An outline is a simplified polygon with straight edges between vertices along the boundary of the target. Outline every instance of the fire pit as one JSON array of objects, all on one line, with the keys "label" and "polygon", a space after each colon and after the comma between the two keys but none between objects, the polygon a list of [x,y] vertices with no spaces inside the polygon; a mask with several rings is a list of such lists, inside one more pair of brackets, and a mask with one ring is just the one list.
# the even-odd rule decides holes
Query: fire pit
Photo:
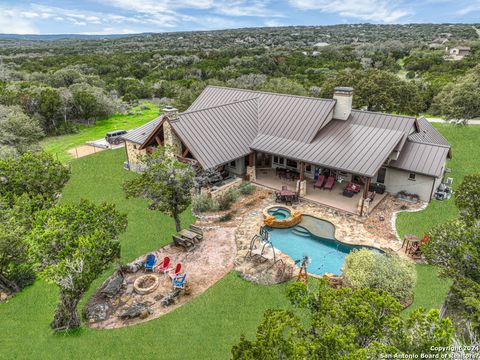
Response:
[{"label": "fire pit", "polygon": [[146,294],[150,293],[156,289],[158,287],[159,283],[159,278],[156,276],[152,274],[148,274],[146,275],[140,276],[140,277],[136,279],[133,286],[136,293],[143,295]]}]

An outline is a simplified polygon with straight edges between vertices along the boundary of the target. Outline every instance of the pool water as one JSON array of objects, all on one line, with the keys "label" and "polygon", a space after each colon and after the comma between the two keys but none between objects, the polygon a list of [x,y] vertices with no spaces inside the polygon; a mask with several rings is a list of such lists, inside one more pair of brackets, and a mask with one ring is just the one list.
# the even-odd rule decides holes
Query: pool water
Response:
[{"label": "pool water", "polygon": [[286,209],[288,208],[278,207],[273,207],[275,208],[270,208],[267,213],[275,217],[276,219],[281,220],[288,218],[291,216],[290,210]]},{"label": "pool water", "polygon": [[[300,225],[285,229],[269,228],[267,229],[270,234],[270,240],[275,248],[290,256],[294,260],[301,260],[305,255],[311,259],[307,269],[309,273],[320,275],[327,273],[331,273],[340,275],[346,257],[352,250],[356,249],[365,248],[364,246],[346,245],[334,239],[321,238],[313,235],[307,230]],[[373,248],[367,247],[372,250],[379,251]]]}]

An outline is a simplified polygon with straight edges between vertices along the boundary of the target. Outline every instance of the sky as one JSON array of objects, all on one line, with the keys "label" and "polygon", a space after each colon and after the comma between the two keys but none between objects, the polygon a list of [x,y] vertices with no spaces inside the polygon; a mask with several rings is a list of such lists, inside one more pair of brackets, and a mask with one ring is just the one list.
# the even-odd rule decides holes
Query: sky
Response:
[{"label": "sky", "polygon": [[298,25],[325,25],[355,23],[440,23],[449,22],[480,23],[480,0],[302,0],[109,0],[38,0],[34,1],[14,0],[0,0],[0,33],[31,34],[116,34],[226,29],[231,28]]}]

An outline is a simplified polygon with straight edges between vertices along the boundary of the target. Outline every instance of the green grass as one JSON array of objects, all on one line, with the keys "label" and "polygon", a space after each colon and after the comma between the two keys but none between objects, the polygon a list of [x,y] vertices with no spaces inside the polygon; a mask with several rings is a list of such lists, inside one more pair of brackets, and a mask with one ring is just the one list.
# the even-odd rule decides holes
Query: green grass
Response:
[{"label": "green grass", "polygon": [[113,115],[105,119],[99,119],[94,126],[88,127],[80,124],[78,133],[59,136],[54,136],[43,139],[41,145],[45,151],[59,157],[57,158],[62,161],[70,160],[72,157],[67,150],[83,144],[88,141],[97,140],[105,137],[106,132],[117,130],[128,130],[139,126],[153,119],[159,115],[159,107],[153,103],[144,102],[143,104],[150,108],[142,111],[139,107],[132,108],[133,115],[119,114]]},{"label": "green grass", "polygon": [[[247,282],[234,273],[230,273],[203,294],[171,313],[146,323],[115,330],[93,330],[84,326],[74,335],[54,335],[49,326],[58,297],[58,289],[39,280],[6,303],[0,305],[0,359],[142,359],[146,358],[161,359],[229,359],[231,346],[238,342],[242,333],[252,338],[266,308],[287,307],[284,285],[272,286],[260,286]],[[71,162],[73,176],[64,191],[61,202],[76,202],[81,198],[87,198],[97,202],[106,201],[115,203],[120,211],[128,214],[129,225],[127,231],[121,236],[122,250],[122,261],[126,262],[169,242],[174,229],[174,221],[155,211],[148,210],[144,201],[132,199],[126,200],[121,187],[123,181],[136,175],[121,169],[125,154],[123,149],[106,151],[79,159]],[[95,282],[82,302],[81,307],[99,284],[113,271],[113,266]],[[184,224],[194,221],[191,212],[187,211],[182,217]]]},{"label": "green grass", "polygon": [[[451,143],[453,157],[446,166],[453,170],[448,176],[454,178],[454,190],[458,187],[466,174],[480,173],[480,148],[479,144],[480,134],[480,125],[473,125],[462,127],[455,126],[448,124],[433,124],[447,139]],[[397,229],[401,237],[407,234],[414,234],[420,237],[435,225],[442,223],[457,216],[458,212],[453,199],[442,201],[433,200],[424,211],[412,213],[400,213],[397,219]]]},{"label": "green grass", "polygon": [[414,301],[408,308],[404,310],[403,315],[406,316],[412,311],[421,307],[427,309],[436,308],[440,308],[448,292],[451,282],[449,279],[441,278],[438,275],[439,270],[437,267],[430,265],[421,265],[416,265],[417,275],[417,282],[414,291]]}]

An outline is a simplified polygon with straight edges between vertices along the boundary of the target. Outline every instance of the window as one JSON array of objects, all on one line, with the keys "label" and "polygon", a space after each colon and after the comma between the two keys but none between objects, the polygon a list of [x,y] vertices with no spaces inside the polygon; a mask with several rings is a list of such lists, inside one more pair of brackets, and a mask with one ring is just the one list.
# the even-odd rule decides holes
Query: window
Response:
[{"label": "window", "polygon": [[381,167],[383,168],[380,168],[377,174],[377,177],[376,182],[379,183],[383,184],[385,183],[386,171],[387,169],[385,167]]},{"label": "window", "polygon": [[310,173],[312,170],[312,166],[310,164],[306,164],[305,169],[306,172]]},{"label": "window", "polygon": [[273,160],[274,163],[283,165],[284,163],[284,158],[276,155],[274,155]]},{"label": "window", "polygon": [[416,174],[414,173],[410,173],[409,176],[408,180],[415,181],[416,179]]},{"label": "window", "polygon": [[230,162],[229,166],[232,167],[236,167],[236,160],[234,160]]},{"label": "window", "polygon": [[136,151],[137,148],[137,145],[133,145],[133,147]]},{"label": "window", "polygon": [[289,167],[296,168],[297,168],[297,162],[293,160],[287,159],[286,165]]}]

